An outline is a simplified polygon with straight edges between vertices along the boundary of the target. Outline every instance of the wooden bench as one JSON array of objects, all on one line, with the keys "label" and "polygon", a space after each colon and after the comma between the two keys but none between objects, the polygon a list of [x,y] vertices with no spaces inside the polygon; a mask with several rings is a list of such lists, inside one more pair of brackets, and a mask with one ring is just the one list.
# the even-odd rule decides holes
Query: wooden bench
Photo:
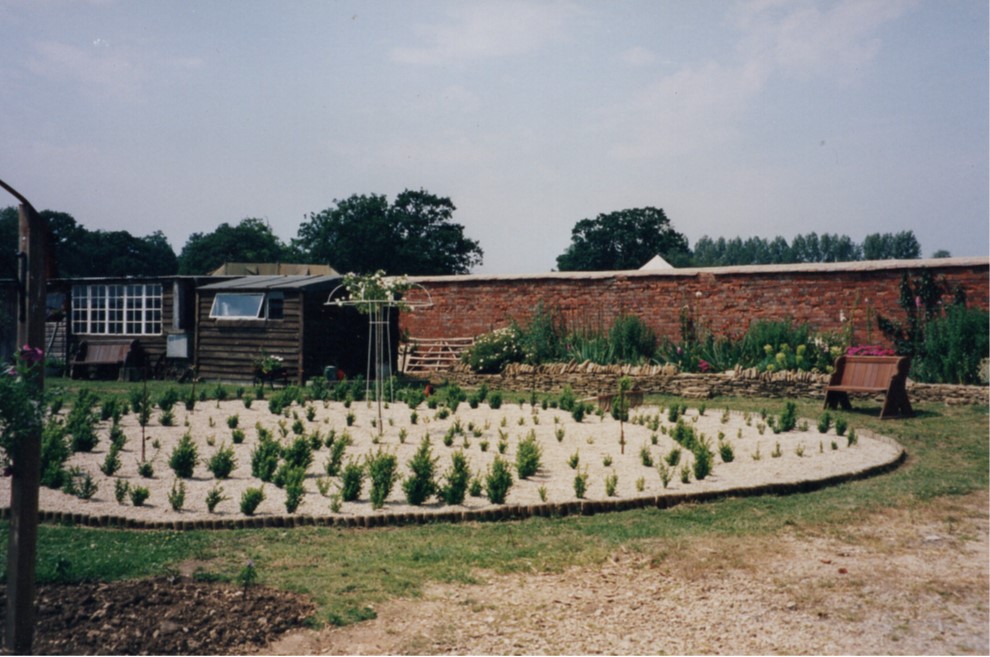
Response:
[{"label": "wooden bench", "polygon": [[910,367],[910,358],[895,356],[847,356],[839,356],[835,362],[834,371],[827,386],[824,408],[836,409],[839,405],[846,410],[851,409],[848,393],[884,393],[884,400],[880,415],[881,420],[903,417],[912,417],[914,413],[906,392],[906,382]]},{"label": "wooden bench", "polygon": [[123,367],[136,366],[140,349],[139,341],[135,339],[124,339],[95,342],[82,341],[71,366],[70,376],[74,379],[84,375],[97,374],[111,370],[115,370],[115,374],[119,377],[123,372]]}]

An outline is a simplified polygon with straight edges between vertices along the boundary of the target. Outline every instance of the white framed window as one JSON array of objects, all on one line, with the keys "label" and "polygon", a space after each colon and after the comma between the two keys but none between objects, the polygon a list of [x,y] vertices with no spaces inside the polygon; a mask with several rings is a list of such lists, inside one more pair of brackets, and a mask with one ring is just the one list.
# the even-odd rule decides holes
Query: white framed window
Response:
[{"label": "white framed window", "polygon": [[162,285],[157,283],[152,284],[108,285],[104,284],[74,285],[72,289],[71,321],[72,331],[77,334],[110,335],[153,335],[162,333]]},{"label": "white framed window", "polygon": [[215,319],[264,319],[263,311],[265,297],[264,293],[217,293],[214,298],[209,317]]}]

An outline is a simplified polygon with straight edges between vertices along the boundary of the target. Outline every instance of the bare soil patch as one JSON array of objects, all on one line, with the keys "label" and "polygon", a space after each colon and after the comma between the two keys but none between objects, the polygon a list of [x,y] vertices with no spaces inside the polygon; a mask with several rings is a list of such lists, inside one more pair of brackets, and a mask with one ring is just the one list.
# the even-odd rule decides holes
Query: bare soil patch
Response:
[{"label": "bare soil patch", "polygon": [[[298,595],[261,587],[244,589],[225,584],[196,582],[187,579],[162,577],[148,580],[64,585],[44,585],[38,588],[36,632],[33,649],[35,653],[59,655],[135,654],[243,654],[265,646],[289,630],[301,627],[314,610],[313,604]],[[6,613],[5,589],[0,587],[0,608]]]}]

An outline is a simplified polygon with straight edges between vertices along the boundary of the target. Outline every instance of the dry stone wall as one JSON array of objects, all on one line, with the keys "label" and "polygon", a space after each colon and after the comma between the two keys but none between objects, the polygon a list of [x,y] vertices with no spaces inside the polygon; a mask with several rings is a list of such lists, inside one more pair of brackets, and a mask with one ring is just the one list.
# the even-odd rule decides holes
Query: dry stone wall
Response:
[{"label": "dry stone wall", "polygon": [[[634,387],[650,393],[666,394],[695,399],[705,399],[723,396],[823,399],[829,375],[806,372],[760,372],[755,369],[740,369],[719,373],[682,373],[670,365],[620,366],[603,366],[588,362],[538,365],[511,364],[500,374],[476,374],[463,364],[450,371],[433,375],[434,384],[449,380],[463,387],[475,388],[485,384],[491,389],[560,393],[568,384],[578,396],[595,396],[616,391],[618,377],[630,376]],[[909,380],[908,395],[911,400],[955,404],[990,404],[990,388],[983,386],[964,386],[915,383]],[[883,395],[868,395],[880,402]]]}]

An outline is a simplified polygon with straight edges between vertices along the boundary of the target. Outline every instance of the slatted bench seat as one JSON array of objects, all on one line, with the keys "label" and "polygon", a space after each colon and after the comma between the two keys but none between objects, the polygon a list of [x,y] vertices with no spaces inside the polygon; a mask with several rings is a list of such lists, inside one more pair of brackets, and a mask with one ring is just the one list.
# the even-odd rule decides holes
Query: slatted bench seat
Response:
[{"label": "slatted bench seat", "polygon": [[834,371],[827,386],[824,407],[834,409],[840,406],[846,410],[852,409],[848,393],[884,393],[884,400],[880,415],[881,420],[903,417],[912,417],[914,413],[906,392],[906,382],[910,367],[910,359],[906,357],[890,356],[839,356],[835,363]]},{"label": "slatted bench seat", "polygon": [[124,367],[136,365],[140,348],[138,340],[134,339],[124,339],[95,342],[85,341],[80,342],[78,351],[73,361],[70,374],[71,378],[79,378],[84,375],[98,374],[114,370],[117,376],[121,374]]}]

